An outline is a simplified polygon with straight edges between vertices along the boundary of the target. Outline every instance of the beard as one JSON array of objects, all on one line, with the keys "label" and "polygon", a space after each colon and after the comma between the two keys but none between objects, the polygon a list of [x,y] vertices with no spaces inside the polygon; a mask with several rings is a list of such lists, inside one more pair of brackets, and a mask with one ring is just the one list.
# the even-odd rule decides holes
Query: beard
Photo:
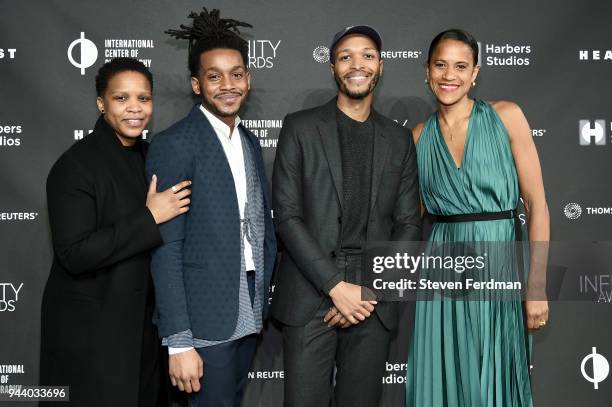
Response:
[{"label": "beard", "polygon": [[379,79],[379,73],[373,74],[369,83],[366,89],[356,91],[350,90],[345,81],[341,78],[334,71],[334,79],[339,90],[350,98],[359,100],[364,98],[371,94],[374,90],[376,86]]}]

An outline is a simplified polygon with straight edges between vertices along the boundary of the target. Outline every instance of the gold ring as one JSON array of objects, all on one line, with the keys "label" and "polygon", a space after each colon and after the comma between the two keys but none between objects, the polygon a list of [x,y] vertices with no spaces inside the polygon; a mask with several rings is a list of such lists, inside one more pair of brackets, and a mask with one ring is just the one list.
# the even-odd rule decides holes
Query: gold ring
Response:
[{"label": "gold ring", "polygon": [[175,185],[173,186],[171,187],[173,188],[171,188],[174,193],[176,193],[178,191],[178,187]]},{"label": "gold ring", "polygon": [[547,322],[543,320],[539,322],[539,326],[541,327],[545,326]]}]

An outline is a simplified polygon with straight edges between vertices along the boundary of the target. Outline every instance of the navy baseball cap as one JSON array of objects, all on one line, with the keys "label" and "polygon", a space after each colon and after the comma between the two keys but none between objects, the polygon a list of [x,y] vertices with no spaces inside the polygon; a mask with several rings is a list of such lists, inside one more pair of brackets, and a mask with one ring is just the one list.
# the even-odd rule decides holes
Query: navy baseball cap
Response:
[{"label": "navy baseball cap", "polygon": [[333,63],[331,60],[331,56],[334,52],[334,49],[340,40],[346,36],[352,34],[361,34],[366,36],[373,40],[376,45],[379,52],[381,51],[382,47],[382,40],[380,34],[373,28],[369,26],[365,25],[358,25],[354,26],[349,26],[338,32],[334,36],[330,48],[330,61]]}]

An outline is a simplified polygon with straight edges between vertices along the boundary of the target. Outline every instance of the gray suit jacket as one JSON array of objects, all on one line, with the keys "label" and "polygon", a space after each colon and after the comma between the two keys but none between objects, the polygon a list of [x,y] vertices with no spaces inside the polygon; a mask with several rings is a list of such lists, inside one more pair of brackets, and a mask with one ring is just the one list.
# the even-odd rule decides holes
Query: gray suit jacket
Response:
[{"label": "gray suit jacket", "polygon": [[[273,176],[273,199],[274,219],[278,234],[285,248],[275,279],[276,285],[271,311],[274,318],[287,325],[300,326],[309,322],[331,289],[341,280],[334,258],[339,248],[343,204],[341,152],[336,120],[335,98],[323,106],[290,114],[285,118],[278,143]],[[420,241],[421,228],[416,153],[410,130],[372,110],[375,133],[374,141],[369,221],[367,231],[367,241]],[[391,330],[397,326],[397,310],[394,304],[380,302],[375,309],[385,326]]]}]

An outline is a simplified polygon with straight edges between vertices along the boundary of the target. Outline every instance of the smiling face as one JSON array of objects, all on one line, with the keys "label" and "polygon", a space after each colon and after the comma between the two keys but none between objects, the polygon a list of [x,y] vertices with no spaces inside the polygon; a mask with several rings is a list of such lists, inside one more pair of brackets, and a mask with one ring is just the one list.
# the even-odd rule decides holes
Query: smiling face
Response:
[{"label": "smiling face", "polygon": [[108,82],[108,85],[102,96],[97,98],[97,105],[107,122],[114,130],[122,145],[127,146],[133,145],[146,127],[152,115],[153,108],[151,84],[143,74],[135,71],[123,71],[112,76]]},{"label": "smiling face", "polygon": [[352,99],[363,99],[372,93],[383,70],[383,63],[374,41],[367,36],[359,34],[350,34],[343,38],[335,47],[333,65],[331,66],[332,72],[340,93]]},{"label": "smiling face", "polygon": [[469,45],[463,42],[451,39],[447,39],[439,42],[431,55],[427,68],[427,77],[429,84],[431,90],[436,97],[439,103],[446,105],[453,105],[467,98],[468,93],[479,72],[479,66],[474,64],[474,57],[473,52]]},{"label": "smiling face", "polygon": [[250,88],[250,75],[239,51],[226,48],[219,48],[206,51],[200,55],[200,67],[197,77],[192,77],[191,81],[193,92],[201,96],[204,107],[231,127],[240,108],[244,102]]}]

